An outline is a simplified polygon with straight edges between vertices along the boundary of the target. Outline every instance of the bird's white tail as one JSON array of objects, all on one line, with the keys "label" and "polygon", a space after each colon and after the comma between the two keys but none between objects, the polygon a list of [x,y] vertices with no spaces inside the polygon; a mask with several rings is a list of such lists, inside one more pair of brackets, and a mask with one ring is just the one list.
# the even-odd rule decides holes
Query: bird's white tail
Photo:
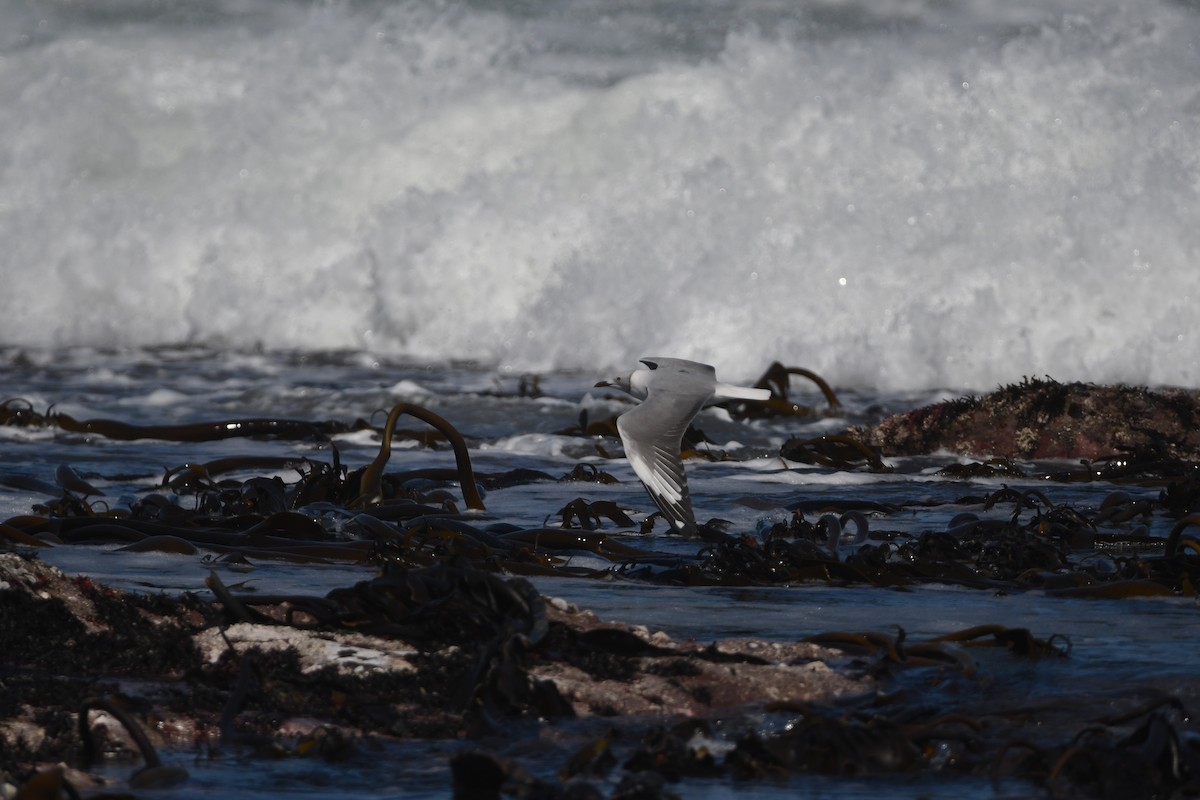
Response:
[{"label": "bird's white tail", "polygon": [[720,382],[716,383],[713,395],[713,400],[720,401],[734,399],[764,401],[770,398],[771,394],[768,389],[763,389],[737,386]]}]

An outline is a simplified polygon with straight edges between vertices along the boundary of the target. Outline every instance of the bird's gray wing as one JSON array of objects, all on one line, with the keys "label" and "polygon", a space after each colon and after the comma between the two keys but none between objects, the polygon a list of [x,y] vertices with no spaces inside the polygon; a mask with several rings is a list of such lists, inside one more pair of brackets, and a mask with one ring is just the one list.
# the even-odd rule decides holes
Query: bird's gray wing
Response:
[{"label": "bird's gray wing", "polygon": [[694,384],[694,390],[699,391],[705,386],[711,396],[706,400],[706,404],[734,399],[764,401],[771,397],[771,391],[754,387],[743,387],[725,383],[716,379],[715,370],[712,366],[682,359],[650,356],[639,360],[658,375],[670,375],[669,380],[674,384],[685,383]]},{"label": "bird's gray wing", "polygon": [[652,387],[646,400],[617,419],[617,427],[622,439],[628,460],[655,503],[678,531],[689,535],[697,530],[686,477],[680,454],[682,437],[691,421],[703,406],[709,395],[709,390],[685,385],[680,390]]},{"label": "bird's gray wing", "polygon": [[689,360],[667,357],[648,356],[639,360],[651,370],[660,370],[663,374],[672,373],[680,380],[693,380],[710,384],[716,384],[715,368],[709,365]]}]

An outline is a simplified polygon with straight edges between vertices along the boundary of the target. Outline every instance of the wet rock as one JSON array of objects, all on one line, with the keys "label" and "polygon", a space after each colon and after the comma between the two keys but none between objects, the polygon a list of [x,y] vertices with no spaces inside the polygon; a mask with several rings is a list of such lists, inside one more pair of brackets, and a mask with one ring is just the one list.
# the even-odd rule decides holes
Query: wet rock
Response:
[{"label": "wet rock", "polygon": [[376,672],[413,672],[418,669],[413,659],[419,652],[415,647],[394,639],[344,632],[304,631],[285,626],[247,623],[239,623],[226,628],[208,628],[195,635],[195,642],[202,659],[213,664],[230,651],[240,654],[255,650],[264,652],[292,650],[298,655],[301,672],[308,673],[331,667],[340,673],[361,675]]},{"label": "wet rock", "polygon": [[[44,763],[75,762],[80,754],[77,714],[98,695],[119,696],[124,713],[147,731],[153,746],[198,747],[237,742],[277,756],[353,752],[353,738],[367,735],[445,739],[503,729],[513,717],[616,716],[626,725],[650,716],[658,721],[739,711],[772,702],[831,701],[846,693],[867,691],[869,682],[840,674],[821,660],[838,654],[818,645],[726,640],[711,643],[681,642],[636,627],[600,622],[593,614],[540,596],[527,582],[452,564],[397,572],[316,598],[233,596],[217,582],[219,600],[211,605],[193,597],[151,597],[118,591],[15,554],[0,554],[0,640],[11,644],[0,655],[0,770],[20,786]],[[504,767],[501,785],[516,796],[591,797],[596,791],[585,783],[547,786],[512,767]],[[99,711],[89,719],[102,754],[132,758],[137,747]],[[580,772],[611,769],[613,754],[598,753]],[[628,787],[629,796],[665,796],[643,780]],[[233,605],[254,610],[257,622],[231,620]]]},{"label": "wet rock", "polygon": [[885,455],[916,455],[939,451],[1018,458],[1097,458],[1141,448],[1159,449],[1175,458],[1200,458],[1200,391],[1179,389],[1151,390],[1143,387],[1113,386],[1035,379],[1027,379],[983,396],[959,398],[890,417],[875,425],[854,431],[855,435],[868,446],[880,448]]},{"label": "wet rock", "polygon": [[[639,629],[602,623],[591,612],[551,606],[548,615],[552,624],[546,648],[551,657],[534,665],[533,675],[553,682],[580,717],[622,717],[664,714],[673,717],[700,716],[758,704],[826,700],[869,690],[869,684],[834,670],[826,661],[839,655],[835,650],[808,643],[787,643],[742,639],[728,639],[713,643],[681,642]],[[577,647],[579,640],[587,643],[586,649]]]}]

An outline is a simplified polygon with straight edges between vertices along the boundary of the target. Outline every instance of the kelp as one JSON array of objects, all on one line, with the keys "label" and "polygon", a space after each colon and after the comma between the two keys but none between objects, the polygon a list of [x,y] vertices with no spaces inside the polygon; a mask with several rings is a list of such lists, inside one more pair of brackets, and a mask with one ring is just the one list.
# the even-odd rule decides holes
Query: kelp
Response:
[{"label": "kelp", "polygon": [[182,767],[164,764],[140,724],[118,704],[107,698],[92,698],[85,701],[78,714],[79,735],[83,743],[81,758],[82,766],[85,770],[97,762],[98,750],[88,716],[90,711],[95,710],[103,712],[113,717],[124,727],[137,747],[145,764],[128,778],[130,787],[136,789],[161,789],[175,786],[187,780],[188,772]]},{"label": "kelp", "polygon": [[753,386],[771,390],[771,396],[768,400],[755,402],[733,401],[725,404],[735,418],[742,419],[782,416],[803,417],[813,415],[816,409],[792,401],[789,397],[790,377],[794,375],[805,378],[815,384],[820,391],[828,406],[827,414],[834,416],[842,413],[843,408],[835,392],[824,378],[807,368],[784,365],[778,361],[771,363]]},{"label": "kelp", "polygon": [[397,421],[401,415],[409,414],[433,426],[451,442],[456,460],[461,489],[468,508],[481,511],[486,510],[478,490],[464,438],[451,424],[439,415],[419,405],[408,403],[401,403],[394,406],[387,417],[379,452],[375,459],[362,471],[360,479],[360,493],[351,503],[351,507],[361,507],[377,502],[383,498],[382,482],[383,472],[390,457],[392,439]]},{"label": "kelp", "polygon": [[843,435],[827,435],[808,439],[791,438],[783,444],[780,450],[780,456],[786,460],[843,470],[851,470],[865,465],[872,472],[883,473],[892,472],[894,468],[884,463],[877,450],[867,446],[857,439]]},{"label": "kelp", "polygon": [[[606,484],[616,479],[586,462],[560,477],[533,470],[475,473],[465,438],[449,421],[418,406],[400,403],[389,412],[375,459],[360,470],[349,470],[332,447],[330,460],[247,455],[178,465],[127,508],[95,502],[104,478],[62,464],[37,512],[0,522],[0,542],[16,550],[89,543],[198,559],[210,567],[249,569],[259,560],[372,565],[378,575],[320,597],[243,592],[212,570],[206,583],[214,600],[186,612],[208,624],[289,627],[301,631],[373,634],[413,644],[425,661],[409,685],[303,674],[286,656],[230,650],[213,666],[186,670],[180,643],[156,651],[193,684],[229,742],[244,742],[256,716],[308,713],[308,701],[329,719],[353,720],[376,732],[430,732],[445,737],[509,730],[513,720],[569,718],[573,707],[553,683],[535,677],[534,666],[552,661],[618,683],[647,674],[676,679],[696,675],[706,663],[758,665],[762,658],[713,648],[685,656],[626,631],[577,631],[549,619],[546,602],[522,576],[539,575],[691,586],[785,586],[812,583],[900,588],[941,583],[995,592],[1043,592],[1047,597],[1112,598],[1195,596],[1200,574],[1200,517],[1195,512],[1197,466],[1157,449],[1092,458],[1071,473],[1123,485],[1092,509],[1062,499],[1064,473],[1047,474],[1037,487],[989,487],[986,495],[960,497],[944,527],[889,531],[889,519],[930,510],[928,501],[882,503],[833,496],[771,502],[772,519],[753,532],[737,532],[713,521],[694,552],[665,553],[631,545],[621,536],[640,527],[628,511],[608,501],[579,497],[545,516],[540,527],[514,526],[486,514],[483,493],[538,481]],[[1134,764],[1158,793],[1195,793],[1195,748],[1178,709],[1156,706],[1057,736],[1010,734],[1016,712],[920,701],[906,694],[906,678],[927,672],[933,681],[981,681],[989,658],[1050,659],[1070,657],[1070,642],[1053,634],[1044,638],[1020,626],[993,623],[914,642],[902,629],[814,632],[807,641],[838,649],[847,668],[891,684],[893,693],[836,705],[769,703],[762,710],[789,719],[772,734],[749,725],[720,759],[692,742],[702,718],[652,730],[597,738],[577,749],[560,770],[565,784],[535,778],[515,762],[478,753],[454,765],[455,781],[516,793],[600,792],[588,777],[624,771],[607,784],[657,797],[680,775],[732,776],[749,781],[801,773],[854,774],[956,773],[1018,778],[1063,794],[1110,794],[1127,788],[1108,761]],[[66,641],[85,641],[97,661],[71,661],[73,668],[131,674],[137,668],[112,648],[149,653],[153,627],[134,621],[147,607],[117,609],[91,587],[84,594],[125,627],[109,646],[70,625],[60,607],[21,605],[12,618],[59,625],[47,652],[20,650],[21,666],[41,667],[61,657]],[[455,452],[455,468],[388,471],[400,417],[408,415],[428,423]],[[785,444],[793,459],[834,469],[889,469],[876,450],[851,437],[831,436]],[[0,423],[56,426],[70,434],[124,436],[133,427],[37,414],[27,402],[0,404]],[[230,435],[321,438],[334,429],[317,424],[232,426]],[[995,460],[941,477],[1032,480],[1032,467]],[[408,692],[446,715],[425,723],[380,710],[391,697]],[[288,756],[347,749],[333,727],[274,752]],[[70,791],[52,772],[24,778],[29,792]],[[1167,537],[1150,536],[1144,527],[1160,512],[1177,520]],[[199,435],[199,430],[143,425],[136,433]],[[1158,498],[1136,492],[1135,485],[1161,488]],[[1041,709],[1019,710],[1036,727]]]},{"label": "kelp", "polygon": [[138,425],[111,419],[78,419],[50,408],[45,412],[36,412],[29,401],[19,398],[11,398],[0,404],[0,425],[56,429],[71,433],[99,436],[116,441],[157,440],[187,443],[197,443],[239,438],[248,438],[325,441],[335,435],[364,430],[386,431],[388,443],[396,436],[416,440],[426,447],[449,438],[445,430],[452,427],[434,413],[414,404],[399,404],[404,407],[396,414],[410,413],[435,427],[435,433],[395,430],[395,418],[389,414],[390,422],[381,430],[361,418],[350,422],[335,420],[312,421],[282,418],[237,418],[168,425]]},{"label": "kelp", "polygon": [[1175,595],[1195,596],[1200,573],[1200,539],[1185,537],[1184,532],[1200,523],[1196,515],[1181,520],[1166,539],[1135,533],[1098,532],[1098,524],[1134,520],[1146,511],[1144,501],[1112,494],[1095,513],[1054,501],[1040,489],[1018,491],[1005,486],[975,501],[984,512],[1012,503],[1010,519],[984,518],[968,511],[954,516],[946,529],[899,535],[873,530],[867,514],[897,513],[897,507],[865,506],[865,511],[848,510],[840,515],[825,513],[814,521],[806,517],[804,510],[850,508],[856,504],[822,500],[796,504],[790,522],[774,524],[759,536],[728,537],[699,551],[696,557],[662,570],[631,564],[620,573],[629,579],[689,585],[774,585],[819,582],[841,585],[910,586],[927,582],[996,590],[1040,589],[1054,595],[1105,598]]},{"label": "kelp", "polygon": [[[638,797],[665,797],[666,787],[684,777],[780,780],[796,774],[968,776],[1017,779],[1064,794],[1101,797],[1127,787],[1119,770],[1085,768],[1108,759],[1135,766],[1156,794],[1187,794],[1195,789],[1197,746],[1186,730],[1187,709],[1170,696],[1106,711],[1097,719],[1093,700],[1082,698],[1076,722],[1064,721],[1061,702],[953,702],[958,695],[989,696],[992,679],[980,663],[1006,659],[1029,662],[1070,657],[1070,642],[1056,634],[1044,638],[1023,627],[989,623],[915,641],[903,631],[824,631],[807,636],[839,668],[870,675],[880,691],[821,701],[771,700],[743,709],[712,709],[709,714],[608,720],[609,731],[563,753],[557,778],[537,777],[514,758],[498,758],[481,749],[467,751],[450,764],[456,796],[604,797],[603,786],[637,787]],[[549,613],[548,602],[529,583],[450,560],[424,568],[389,567],[379,576],[321,596],[242,594],[210,575],[214,598],[200,624],[271,626],[332,635],[340,631],[413,644],[418,668],[401,679],[364,677],[330,668],[304,673],[290,650],[230,649],[214,662],[204,660],[178,672],[193,690],[184,707],[217,720],[224,747],[252,747],[260,756],[344,758],[357,747],[338,726],[352,724],[379,734],[409,729],[391,706],[402,696],[469,736],[511,737],[515,719],[570,719],[576,712],[555,681],[539,677],[536,667],[559,662],[624,692],[628,683],[652,677],[738,683],[744,670],[761,667],[778,676],[767,642],[752,650],[664,645],[617,626],[579,627]],[[76,714],[83,769],[102,748],[87,712],[103,710],[125,727],[145,762],[127,781],[135,792],[187,780],[187,771],[160,761],[135,714],[119,698],[90,696]],[[324,720],[292,745],[265,732],[265,721],[298,713]],[[42,791],[73,791],[63,773],[26,776],[21,796],[40,797]],[[147,631],[177,630],[185,616],[164,598],[155,607],[167,619],[144,624]],[[921,687],[954,685],[955,689],[932,701]],[[93,596],[123,603],[119,595],[95,586]],[[709,696],[703,684],[690,690],[700,701]],[[705,742],[725,740],[717,756]],[[721,667],[705,674],[705,663]]]},{"label": "kelp", "polygon": [[[301,626],[318,629],[340,628],[408,642],[428,652],[440,652],[451,646],[467,655],[468,662],[459,678],[447,688],[448,709],[464,715],[476,733],[495,727],[499,720],[528,715],[546,719],[574,715],[552,683],[532,679],[528,673],[528,653],[540,647],[549,630],[544,600],[524,578],[507,578],[467,566],[442,562],[419,568],[390,567],[376,578],[331,591],[326,597],[236,595],[224,586],[214,572],[208,582],[231,621]],[[276,617],[261,610],[269,607]]]},{"label": "kelp", "polygon": [[1009,458],[992,458],[981,462],[973,462],[949,465],[940,469],[937,474],[941,477],[959,480],[970,480],[984,478],[995,478],[999,477],[1016,478],[1026,477],[1026,472]]},{"label": "kelp", "polygon": [[[687,777],[782,782],[795,775],[878,776],[872,784],[887,794],[889,777],[908,778],[933,775],[943,780],[965,777],[1024,782],[1026,792],[1038,787],[1057,796],[1106,797],[1192,796],[1200,787],[1200,748],[1188,732],[1189,712],[1177,698],[1162,696],[1097,717],[1093,698],[1078,699],[1071,722],[1063,721],[1064,700],[1019,698],[954,706],[911,697],[912,688],[954,681],[956,696],[978,686],[983,697],[991,680],[980,673],[967,648],[988,647],[1002,651],[1008,659],[1069,658],[1069,644],[1060,637],[1038,638],[1025,629],[986,624],[921,642],[905,642],[902,630],[895,635],[827,631],[808,638],[836,646],[858,665],[883,675],[896,689],[891,693],[850,698],[837,703],[769,701],[753,717],[693,717],[660,721],[635,736],[615,725],[563,755],[556,781],[535,776],[517,761],[476,749],[458,755],[450,762],[455,797],[603,797],[595,783],[637,788],[634,797],[670,797],[667,787]],[[721,741],[719,756],[711,747]]]},{"label": "kelp", "polygon": [[[978,588],[1039,589],[1060,596],[1111,598],[1195,593],[1200,570],[1200,544],[1183,534],[1197,519],[1186,515],[1166,540],[1141,533],[1101,531],[1100,526],[1122,525],[1148,519],[1156,506],[1151,500],[1115,490],[1093,511],[1055,502],[1049,489],[1001,487],[981,498],[963,498],[958,504],[977,503],[981,514],[1010,508],[1008,521],[960,512],[945,529],[899,535],[872,527],[870,519],[899,513],[901,506],[834,498],[788,503],[792,517],[755,535],[730,535],[715,521],[702,527],[705,544],[691,556],[656,553],[622,544],[602,532],[603,527],[631,530],[638,524],[615,503],[578,498],[548,517],[542,528],[522,529],[488,521],[477,485],[506,486],[555,478],[542,472],[522,470],[496,475],[475,474],[464,438],[449,421],[418,406],[399,404],[390,412],[375,460],[359,471],[346,470],[334,449],[332,462],[240,456],[166,470],[161,485],[196,499],[189,510],[164,495],[149,494],[123,511],[96,509],[86,500],[97,492],[89,480],[64,464],[57,472],[62,496],[38,507],[42,516],[23,516],[0,524],[0,536],[12,545],[117,544],[126,550],[198,555],[248,567],[262,559],[309,563],[368,563],[426,567],[446,558],[462,558],[482,569],[523,575],[548,574],[691,585],[774,585],[813,582],[899,586],[938,582]],[[434,426],[454,448],[457,468],[387,473],[393,429],[401,415],[412,415]],[[804,446],[828,461],[838,452],[841,468],[886,468],[873,452],[845,437],[823,437]],[[220,476],[257,468],[296,470],[294,482],[277,476],[234,479]],[[470,511],[460,514],[453,498],[430,481],[457,481]],[[584,551],[612,561],[610,568],[576,566],[570,554]],[[583,463],[560,480],[604,480],[610,477]],[[640,524],[643,533],[656,517],[651,514]]]},{"label": "kelp", "polygon": [[[231,419],[172,425],[137,425],[110,419],[77,419],[69,415],[49,409],[43,413],[36,412],[28,401],[18,398],[11,398],[0,404],[0,425],[42,428],[56,428],[66,432],[97,436],[119,441],[150,439],[180,442],[203,442],[245,437],[300,439],[323,438],[357,429],[354,425],[336,421],[317,422],[276,418]],[[366,423],[358,422],[360,426],[366,427]]]}]

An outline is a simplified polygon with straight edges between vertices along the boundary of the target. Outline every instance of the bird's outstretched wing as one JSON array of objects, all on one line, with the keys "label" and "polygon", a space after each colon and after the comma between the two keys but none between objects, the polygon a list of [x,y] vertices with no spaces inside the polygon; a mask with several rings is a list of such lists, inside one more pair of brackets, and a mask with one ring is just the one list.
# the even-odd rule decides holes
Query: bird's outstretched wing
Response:
[{"label": "bird's outstretched wing", "polygon": [[771,392],[767,389],[739,386],[718,381],[712,366],[696,362],[673,358],[659,357],[647,357],[640,360],[650,369],[672,375],[672,382],[681,382],[694,383],[698,392],[702,386],[709,394],[706,404],[721,402],[734,399],[764,401],[771,397]]},{"label": "bird's outstretched wing", "polygon": [[680,454],[682,437],[691,421],[710,397],[712,387],[701,381],[685,382],[670,388],[652,386],[646,399],[640,405],[617,418],[617,425],[630,463],[651,497],[678,532],[690,535],[697,531],[686,477]]}]

